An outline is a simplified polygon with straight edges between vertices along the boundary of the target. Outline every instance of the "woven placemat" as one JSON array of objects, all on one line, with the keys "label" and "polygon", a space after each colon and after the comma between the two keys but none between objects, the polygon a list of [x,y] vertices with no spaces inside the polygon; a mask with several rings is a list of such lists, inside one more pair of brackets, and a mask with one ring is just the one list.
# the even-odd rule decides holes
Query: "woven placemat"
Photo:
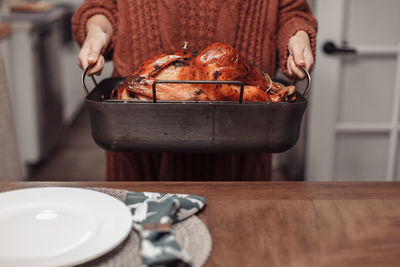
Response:
[{"label": "woven placemat", "polygon": [[[172,232],[175,236],[179,245],[191,256],[193,267],[199,267],[204,265],[210,254],[212,246],[212,241],[211,236],[205,224],[195,216],[191,216],[191,217],[172,226]],[[94,260],[78,266],[120,267],[130,266],[133,267],[141,267],[141,261],[139,253],[140,243],[139,237],[136,232],[132,230],[132,231],[126,240],[115,249],[108,253]],[[85,188],[108,194],[124,202],[129,191],[120,189],[100,188]]]}]

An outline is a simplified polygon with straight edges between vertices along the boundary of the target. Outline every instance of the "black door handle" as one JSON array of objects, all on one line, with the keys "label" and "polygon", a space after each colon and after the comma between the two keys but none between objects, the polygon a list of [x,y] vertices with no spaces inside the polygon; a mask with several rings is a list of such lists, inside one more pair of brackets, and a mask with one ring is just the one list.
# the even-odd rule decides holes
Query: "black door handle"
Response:
[{"label": "black door handle", "polygon": [[324,43],[323,47],[323,51],[327,54],[331,55],[340,54],[356,54],[357,52],[355,48],[349,47],[345,42],[341,47],[337,47],[335,43],[331,41],[328,41]]}]

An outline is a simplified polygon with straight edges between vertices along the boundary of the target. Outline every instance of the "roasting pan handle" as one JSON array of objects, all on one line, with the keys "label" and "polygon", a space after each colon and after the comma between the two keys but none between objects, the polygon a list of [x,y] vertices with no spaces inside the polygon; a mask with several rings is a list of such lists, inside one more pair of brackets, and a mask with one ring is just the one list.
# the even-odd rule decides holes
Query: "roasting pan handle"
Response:
[{"label": "roasting pan handle", "polygon": [[[81,78],[83,88],[87,96],[88,94],[89,96],[89,92],[86,85],[85,81],[86,75],[90,68],[94,66],[95,64],[96,63],[89,65],[84,71]],[[95,86],[97,86],[97,82],[94,77],[95,76],[91,76],[93,83],[94,81]]]},{"label": "roasting pan handle", "polygon": [[153,98],[153,103],[157,102],[156,97],[156,85],[159,84],[165,83],[170,84],[216,84],[216,85],[220,84],[224,84],[237,85],[241,87],[240,92],[238,103],[242,103],[243,101],[244,87],[244,83],[240,81],[221,81],[197,80],[169,80],[157,80],[153,82],[152,86]]},{"label": "roasting pan handle", "polygon": [[307,82],[307,84],[305,90],[304,90],[302,95],[304,96],[302,97],[306,97],[306,96],[309,91],[311,83],[311,77],[309,73],[304,67],[300,66],[298,66],[302,69],[306,76]]}]

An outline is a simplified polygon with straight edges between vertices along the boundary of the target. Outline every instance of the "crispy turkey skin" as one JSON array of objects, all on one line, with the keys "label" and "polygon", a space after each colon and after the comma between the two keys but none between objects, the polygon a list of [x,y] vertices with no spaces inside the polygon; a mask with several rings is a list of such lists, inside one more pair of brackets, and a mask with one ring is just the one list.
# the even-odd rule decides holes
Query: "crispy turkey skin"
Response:
[{"label": "crispy turkey skin", "polygon": [[[122,100],[140,100],[149,101],[153,99],[152,89],[152,85],[155,80],[191,80],[224,81],[240,81],[245,84],[243,100],[248,102],[261,101],[270,101],[275,102],[295,100],[295,86],[286,86],[272,82],[270,78],[266,75],[267,79],[259,72],[254,69],[239,53],[238,50],[229,45],[217,42],[208,46],[198,54],[190,52],[186,49],[182,49],[176,52],[162,54],[148,60],[141,65],[118,87],[113,90],[110,98]],[[238,101],[240,92],[240,86],[223,84],[157,84],[157,100],[184,101]]]}]

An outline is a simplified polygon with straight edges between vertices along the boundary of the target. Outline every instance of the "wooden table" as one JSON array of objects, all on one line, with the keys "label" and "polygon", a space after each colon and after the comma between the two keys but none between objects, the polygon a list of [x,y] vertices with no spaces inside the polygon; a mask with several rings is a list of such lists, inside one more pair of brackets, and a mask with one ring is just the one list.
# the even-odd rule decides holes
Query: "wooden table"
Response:
[{"label": "wooden table", "polygon": [[108,182],[53,182],[49,183],[35,182],[12,183],[8,182],[0,182],[0,191],[39,186],[72,186],[77,187],[90,186],[120,188],[136,191],[168,192],[197,194],[207,197],[207,207],[198,215],[208,227],[213,238],[213,250],[206,266],[339,266],[400,266],[400,182],[388,182],[374,183],[370,182],[336,183],[287,182],[283,183],[265,182],[151,182]]}]

